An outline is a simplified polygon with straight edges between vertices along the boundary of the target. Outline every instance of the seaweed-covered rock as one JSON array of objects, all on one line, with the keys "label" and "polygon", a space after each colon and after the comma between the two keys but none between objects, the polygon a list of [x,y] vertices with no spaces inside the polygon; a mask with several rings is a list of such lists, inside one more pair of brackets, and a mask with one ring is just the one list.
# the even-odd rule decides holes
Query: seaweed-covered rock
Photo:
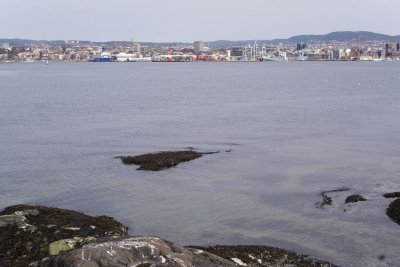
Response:
[{"label": "seaweed-covered rock", "polygon": [[155,237],[128,237],[97,243],[93,243],[86,245],[79,249],[44,260],[39,266],[44,267],[62,267],[66,266],[97,267],[117,267],[136,266],[179,267],[191,266],[202,267],[236,267],[234,263],[219,257],[200,250],[193,250],[178,246],[168,241]]},{"label": "seaweed-covered rock", "polygon": [[55,208],[51,208],[34,205],[17,205],[5,208],[0,214],[0,266],[27,266],[31,263],[42,259],[47,256],[77,248],[100,237],[113,236],[127,236],[127,228],[112,218],[106,216],[92,217],[79,212]]},{"label": "seaweed-covered rock", "polygon": [[389,205],[386,211],[386,214],[395,222],[399,224],[400,224],[400,199],[396,199]]},{"label": "seaweed-covered rock", "polygon": [[352,195],[348,197],[347,197],[345,201],[346,205],[348,203],[353,203],[361,201],[366,201],[366,199],[360,195]]},{"label": "seaweed-covered rock", "polygon": [[139,170],[160,171],[177,165],[180,163],[193,160],[203,156],[203,155],[208,154],[217,153],[213,152],[202,153],[191,150],[186,150],[184,151],[165,151],[154,153],[145,154],[136,156],[123,156],[119,157],[123,163],[129,165],[133,164],[136,165],[140,165]]},{"label": "seaweed-covered rock", "polygon": [[337,189],[331,190],[322,191],[320,195],[321,195],[322,199],[322,200],[314,205],[318,208],[323,208],[327,205],[332,205],[333,200],[332,199],[330,196],[331,193],[344,192],[350,190],[350,189],[346,187],[342,187]]},{"label": "seaweed-covered rock", "polygon": [[304,255],[299,255],[294,252],[278,248],[266,246],[250,246],[223,246],[201,247],[196,247],[197,249],[201,249],[226,259],[229,259],[237,264],[237,266],[252,266],[257,267],[271,266],[282,267],[286,266],[307,267],[332,267],[336,266],[328,262],[312,259]]},{"label": "seaweed-covered rock", "polygon": [[387,193],[383,195],[385,198],[400,198],[400,192],[390,192],[392,193]]}]

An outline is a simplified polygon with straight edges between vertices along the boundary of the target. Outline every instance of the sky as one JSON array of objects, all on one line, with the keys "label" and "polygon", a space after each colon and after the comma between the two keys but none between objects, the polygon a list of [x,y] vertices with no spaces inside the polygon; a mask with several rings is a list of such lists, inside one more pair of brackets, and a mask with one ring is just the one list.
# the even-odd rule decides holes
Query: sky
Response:
[{"label": "sky", "polygon": [[325,34],[330,32],[347,30],[354,31],[364,30],[391,35],[400,35],[400,27],[397,19],[400,8],[400,0],[337,0],[333,1],[315,0],[196,0],[114,0],[110,1],[94,0],[0,0],[0,38],[14,38],[44,40],[79,40],[102,41],[121,40],[143,42],[165,42],[174,41],[181,42],[224,40],[236,40],[288,38],[295,35],[306,34]]}]

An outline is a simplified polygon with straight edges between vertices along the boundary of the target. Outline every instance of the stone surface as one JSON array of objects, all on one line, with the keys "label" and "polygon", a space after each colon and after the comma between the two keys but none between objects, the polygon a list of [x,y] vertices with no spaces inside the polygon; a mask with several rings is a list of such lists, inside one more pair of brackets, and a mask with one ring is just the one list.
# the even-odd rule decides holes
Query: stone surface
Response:
[{"label": "stone surface", "polygon": [[[54,254],[57,250],[63,251],[79,247],[86,242],[90,242],[96,238],[110,236],[127,236],[127,228],[110,217],[103,216],[97,217],[89,216],[79,212],[55,208],[51,208],[34,205],[18,205],[9,207],[0,213],[0,266],[8,267],[11,266],[27,266],[32,262],[41,260],[45,257],[50,256],[50,250]],[[64,241],[70,239],[70,242]]]},{"label": "stone surface", "polygon": [[202,153],[191,150],[187,150],[183,151],[165,151],[154,153],[145,154],[136,156],[120,156],[121,161],[125,164],[131,165],[132,164],[136,165],[140,165],[139,170],[158,171],[173,167],[183,162],[190,161],[201,157],[205,154],[211,154],[209,153]]},{"label": "stone surface", "polygon": [[360,195],[352,195],[348,197],[347,197],[345,201],[346,205],[348,203],[353,203],[361,201],[366,201],[366,199]]},{"label": "stone surface", "polygon": [[389,205],[386,211],[386,214],[395,222],[399,224],[400,224],[400,199],[396,199]]},{"label": "stone surface", "polygon": [[383,195],[385,198],[400,198],[400,192],[390,192],[392,193],[387,193]]},{"label": "stone surface", "polygon": [[220,266],[231,267],[237,266],[232,262],[197,249],[193,250],[178,246],[172,243],[156,237],[127,237],[120,239],[97,243],[88,244],[79,249],[44,260],[39,266],[44,267],[62,267],[66,266],[95,267],[115,267],[138,266],[155,266],[160,267],[164,266],[177,267],[195,266],[202,267],[216,267]]},{"label": "stone surface", "polygon": [[299,255],[294,252],[269,246],[213,246],[211,247],[197,247],[197,248],[227,259],[230,259],[235,262],[237,266],[266,267],[286,267],[290,266],[303,267],[334,267],[336,266],[328,262],[312,259],[304,255]]}]

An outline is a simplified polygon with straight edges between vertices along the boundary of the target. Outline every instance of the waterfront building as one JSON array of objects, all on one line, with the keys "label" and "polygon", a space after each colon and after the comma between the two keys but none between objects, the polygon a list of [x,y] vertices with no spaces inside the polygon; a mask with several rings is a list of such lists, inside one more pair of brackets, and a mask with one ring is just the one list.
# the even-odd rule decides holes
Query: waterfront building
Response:
[{"label": "waterfront building", "polygon": [[400,51],[393,51],[391,54],[391,58],[395,60],[400,60]]},{"label": "waterfront building", "polygon": [[232,48],[231,52],[231,56],[239,57],[243,56],[243,50],[242,48],[234,47],[236,48]]},{"label": "waterfront building", "polygon": [[198,53],[203,51],[204,49],[204,42],[202,41],[195,41],[194,44],[194,49],[195,53]]}]

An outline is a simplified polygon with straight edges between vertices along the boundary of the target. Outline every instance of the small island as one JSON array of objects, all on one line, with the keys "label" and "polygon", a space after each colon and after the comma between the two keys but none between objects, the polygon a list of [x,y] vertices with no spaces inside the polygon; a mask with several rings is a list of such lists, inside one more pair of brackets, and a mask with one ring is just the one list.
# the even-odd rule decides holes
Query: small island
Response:
[{"label": "small island", "polygon": [[210,154],[219,153],[217,152],[199,152],[192,150],[186,150],[182,151],[163,151],[154,153],[150,153],[136,156],[121,156],[119,157],[124,164],[129,165],[141,165],[137,170],[158,171],[170,168],[176,166],[180,163],[190,161],[202,157],[203,155]]}]

